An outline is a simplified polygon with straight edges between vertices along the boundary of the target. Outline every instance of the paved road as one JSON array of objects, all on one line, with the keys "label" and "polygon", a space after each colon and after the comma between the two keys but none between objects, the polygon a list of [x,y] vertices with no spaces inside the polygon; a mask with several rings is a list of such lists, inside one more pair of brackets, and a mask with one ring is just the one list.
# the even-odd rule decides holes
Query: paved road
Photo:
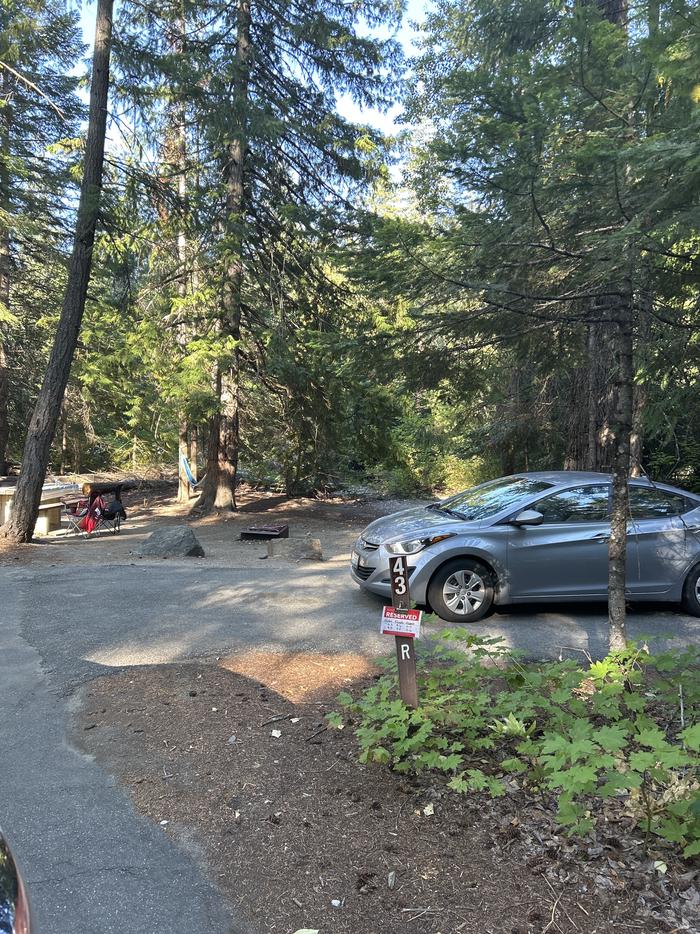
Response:
[{"label": "paved road", "polygon": [[127,795],[88,757],[83,756],[66,743],[68,704],[56,698],[56,683],[43,672],[39,653],[22,637],[22,626],[63,618],[62,600],[52,600],[52,587],[33,589],[29,575],[18,577],[0,572],[0,711],[0,822],[11,841],[27,882],[39,934],[247,934],[249,928],[234,923],[219,897],[190,856],[176,847],[159,829],[135,812]]},{"label": "paved road", "polygon": [[[252,568],[210,568],[206,564],[142,563],[104,568],[82,568],[76,573],[63,568],[7,571],[7,585],[20,595],[23,634],[38,650],[59,684],[75,682],[104,673],[105,668],[152,663],[164,663],[246,649],[348,651],[379,655],[391,650],[386,639],[377,634],[381,599],[360,590],[350,579],[345,562],[305,563],[292,567],[265,561]],[[584,653],[600,656],[606,653],[607,619],[605,606],[558,606],[515,608],[494,614],[472,628],[482,634],[502,636],[506,644],[522,648],[531,657]],[[630,636],[668,636],[668,644],[700,643],[700,620],[660,605],[646,610],[640,605],[629,614]],[[658,637],[652,643],[666,642]]]},{"label": "paved road", "polygon": [[[0,569],[0,658],[4,659],[0,688],[0,817],[25,866],[41,927],[52,934],[186,934],[219,934],[246,929],[235,926],[189,854],[182,852],[158,830],[134,812],[127,797],[97,765],[71,748],[65,740],[72,686],[121,666],[168,662],[227,653],[246,648],[357,651],[374,655],[391,651],[390,642],[377,634],[380,600],[362,592],[349,580],[345,562],[305,563],[291,569],[266,561],[252,568],[211,568],[204,563],[142,563],[108,567]],[[585,652],[597,657],[605,653],[606,619],[604,607],[555,607],[496,613],[476,627],[479,632],[496,636],[536,657]],[[700,643],[700,621],[662,607],[630,614],[630,635],[668,636],[670,644]]]}]

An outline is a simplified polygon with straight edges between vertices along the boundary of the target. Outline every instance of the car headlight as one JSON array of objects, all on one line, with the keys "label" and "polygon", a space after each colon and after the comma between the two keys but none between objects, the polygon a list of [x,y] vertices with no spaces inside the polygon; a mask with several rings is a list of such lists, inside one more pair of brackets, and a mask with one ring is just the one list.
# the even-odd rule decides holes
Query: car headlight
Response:
[{"label": "car headlight", "polygon": [[440,535],[406,541],[402,541],[390,543],[385,543],[386,550],[391,554],[406,555],[414,554],[429,546],[454,536],[453,532]]}]

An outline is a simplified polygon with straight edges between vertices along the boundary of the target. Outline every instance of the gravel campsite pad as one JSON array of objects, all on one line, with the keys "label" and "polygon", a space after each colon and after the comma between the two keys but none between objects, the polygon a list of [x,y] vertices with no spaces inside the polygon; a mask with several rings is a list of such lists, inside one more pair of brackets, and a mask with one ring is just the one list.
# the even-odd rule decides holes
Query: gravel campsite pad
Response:
[{"label": "gravel campsite pad", "polygon": [[[124,493],[123,500],[128,515],[119,535],[100,534],[87,538],[71,532],[65,521],[61,529],[21,547],[0,539],[0,565],[66,565],[96,561],[102,564],[141,561],[139,547],[156,528],[165,530],[185,524],[191,527],[204,548],[207,566],[258,568],[267,556],[267,542],[241,541],[240,534],[249,526],[269,524],[289,524],[291,538],[300,543],[321,536],[325,557],[342,555],[343,562],[347,562],[352,545],[364,525],[376,518],[426,500],[387,499],[361,500],[343,497],[316,499],[299,497],[292,499],[284,495],[252,489],[244,484],[238,490],[239,511],[202,515],[189,504],[178,503],[175,498],[176,487],[168,481],[144,481],[139,489]],[[95,478],[77,475],[66,478],[81,484]],[[107,481],[114,478],[109,475],[97,475],[96,480]]]},{"label": "gravel campsite pad", "polygon": [[629,827],[614,826],[595,843],[570,841],[558,831],[553,811],[546,805],[535,806],[514,789],[500,801],[454,795],[438,787],[359,764],[352,729],[327,729],[324,717],[339,689],[355,691],[375,677],[372,663],[359,656],[296,653],[293,657],[254,653],[214,663],[137,667],[84,685],[74,740],[126,784],[137,807],[200,859],[233,906],[259,931],[292,934],[300,929],[318,930],[322,934],[456,934],[541,934],[548,932],[698,931],[696,874],[690,866],[668,859],[662,871],[643,852],[638,835]]}]

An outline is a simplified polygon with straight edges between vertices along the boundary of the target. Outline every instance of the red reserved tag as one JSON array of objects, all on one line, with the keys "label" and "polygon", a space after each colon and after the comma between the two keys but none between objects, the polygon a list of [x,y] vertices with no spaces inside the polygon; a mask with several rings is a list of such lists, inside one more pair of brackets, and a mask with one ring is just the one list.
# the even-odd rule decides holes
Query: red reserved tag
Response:
[{"label": "red reserved tag", "polygon": [[420,638],[420,629],[423,612],[415,609],[399,610],[393,607],[388,606],[383,608],[380,629],[382,634],[415,638]]}]

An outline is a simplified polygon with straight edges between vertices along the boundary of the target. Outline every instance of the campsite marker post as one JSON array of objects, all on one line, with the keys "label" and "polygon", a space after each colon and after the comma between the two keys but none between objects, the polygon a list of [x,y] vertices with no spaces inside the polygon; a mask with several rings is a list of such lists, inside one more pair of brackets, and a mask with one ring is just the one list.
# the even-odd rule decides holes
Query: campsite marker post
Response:
[{"label": "campsite marker post", "polygon": [[422,612],[410,608],[409,581],[407,560],[405,556],[391,556],[390,561],[390,573],[392,597],[392,608],[385,607],[382,616],[381,632],[385,634],[395,634],[395,639],[401,698],[407,706],[414,708],[418,707],[418,693],[417,689],[415,641],[419,635]]}]

